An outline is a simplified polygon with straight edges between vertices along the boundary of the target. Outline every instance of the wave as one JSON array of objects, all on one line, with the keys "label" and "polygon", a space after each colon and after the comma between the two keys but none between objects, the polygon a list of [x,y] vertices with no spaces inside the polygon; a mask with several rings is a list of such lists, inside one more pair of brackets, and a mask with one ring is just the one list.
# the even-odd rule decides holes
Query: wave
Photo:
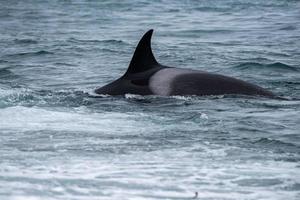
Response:
[{"label": "wave", "polygon": [[0,64],[7,63],[9,62],[5,60],[0,60]]},{"label": "wave", "polygon": [[0,71],[0,77],[13,74],[8,68],[1,68]]},{"label": "wave", "polygon": [[282,27],[278,30],[281,30],[292,31],[297,29],[297,27],[292,25],[290,25]]},{"label": "wave", "polygon": [[193,9],[197,11],[208,12],[225,12],[231,9],[227,7],[223,7],[209,6],[202,6],[200,7],[196,7]]},{"label": "wave", "polygon": [[170,36],[183,37],[199,37],[199,35],[216,34],[230,34],[234,32],[234,30],[222,29],[194,29],[190,30],[180,30],[173,33],[169,33],[168,35]]},{"label": "wave", "polygon": [[[84,105],[88,105],[93,103],[93,100],[89,98],[89,96],[86,92],[82,91],[66,90],[53,91],[49,90],[38,90],[38,91],[26,88],[10,88],[0,93],[0,103],[2,102],[3,106],[6,107],[19,105],[26,106],[55,106],[74,107],[78,107]],[[10,74],[7,76],[11,76]]]},{"label": "wave", "polygon": [[266,144],[277,145],[281,145],[296,146],[290,143],[286,143],[278,140],[266,138],[261,138],[257,140],[252,143],[259,144]]},{"label": "wave", "polygon": [[257,140],[252,143],[261,147],[264,147],[271,148],[278,151],[283,152],[299,152],[300,148],[300,147],[292,143],[284,142],[279,140],[267,138],[261,138]]},{"label": "wave", "polygon": [[13,41],[17,44],[36,44],[39,42],[37,40],[29,39],[16,39]]},{"label": "wave", "polygon": [[54,54],[53,52],[42,50],[38,51],[32,52],[25,52],[21,53],[11,54],[6,55],[6,57],[19,57],[32,56],[36,56],[45,55]]},{"label": "wave", "polygon": [[11,80],[19,77],[19,76],[15,74],[10,70],[8,69],[10,68],[6,67],[4,68],[0,68],[0,83],[7,84],[8,84],[9,81],[7,80]]},{"label": "wave", "polygon": [[247,63],[242,63],[233,67],[234,68],[244,71],[251,70],[267,70],[272,71],[289,72],[294,72],[299,71],[299,69],[293,66],[289,65],[279,62],[277,62],[269,64],[265,64],[253,62],[245,62]]},{"label": "wave", "polygon": [[54,63],[54,65],[59,66],[68,66],[73,67],[77,65],[75,64],[73,64],[65,62],[58,62]]},{"label": "wave", "polygon": [[95,43],[110,44],[128,44],[122,40],[116,40],[112,39],[106,40],[99,40],[87,39],[83,39],[69,38],[68,41],[74,43],[83,43],[81,44],[90,43]]}]

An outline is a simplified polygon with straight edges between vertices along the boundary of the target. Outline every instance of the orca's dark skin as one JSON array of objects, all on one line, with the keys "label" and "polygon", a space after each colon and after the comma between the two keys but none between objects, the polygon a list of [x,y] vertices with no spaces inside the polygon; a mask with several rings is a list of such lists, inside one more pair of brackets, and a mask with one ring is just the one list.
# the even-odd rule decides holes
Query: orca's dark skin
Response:
[{"label": "orca's dark skin", "polygon": [[127,71],[122,77],[94,91],[98,94],[117,95],[131,94],[148,95],[159,95],[163,96],[182,95],[214,95],[233,94],[248,95],[270,97],[276,97],[273,93],[253,84],[235,78],[198,70],[184,69],[169,67],[159,64],[156,60],[152,52],[151,45],[151,37],[154,30],[150,30],[144,34],[144,35],[137,46]]}]

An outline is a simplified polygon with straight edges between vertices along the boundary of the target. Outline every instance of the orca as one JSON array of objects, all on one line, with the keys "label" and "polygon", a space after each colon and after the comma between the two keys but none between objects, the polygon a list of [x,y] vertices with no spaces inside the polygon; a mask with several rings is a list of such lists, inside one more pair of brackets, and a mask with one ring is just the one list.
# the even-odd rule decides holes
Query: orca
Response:
[{"label": "orca", "polygon": [[245,95],[271,97],[275,97],[273,93],[263,88],[236,78],[207,72],[198,70],[177,68],[173,67],[165,66],[157,62],[153,54],[151,47],[151,39],[153,32],[153,28],[145,33],[139,42],[135,50],[133,57],[125,74],[118,79],[106,85],[95,90],[95,93],[105,95],[122,95],[129,94],[148,95],[171,96],[181,95],[186,96],[221,95],[230,94]]}]

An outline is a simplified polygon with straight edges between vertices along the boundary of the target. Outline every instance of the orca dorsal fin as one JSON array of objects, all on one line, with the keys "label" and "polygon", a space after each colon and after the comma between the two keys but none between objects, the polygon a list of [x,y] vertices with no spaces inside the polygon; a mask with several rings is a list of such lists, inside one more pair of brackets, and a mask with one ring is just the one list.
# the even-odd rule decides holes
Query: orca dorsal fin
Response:
[{"label": "orca dorsal fin", "polygon": [[127,71],[126,74],[131,73],[136,73],[146,71],[158,65],[158,63],[155,58],[152,52],[151,45],[151,39],[153,31],[153,29],[151,29],[145,33],[139,42],[135,50],[134,54],[130,63]]}]

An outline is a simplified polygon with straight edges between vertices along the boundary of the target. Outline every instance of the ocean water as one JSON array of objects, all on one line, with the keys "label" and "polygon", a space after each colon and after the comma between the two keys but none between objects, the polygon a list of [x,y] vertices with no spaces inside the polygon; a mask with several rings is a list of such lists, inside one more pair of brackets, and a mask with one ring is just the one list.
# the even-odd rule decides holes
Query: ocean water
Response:
[{"label": "ocean water", "polygon": [[[4,1],[0,2],[0,200],[57,200],[74,199],[78,200],[121,199],[190,199],[213,200],[293,200],[300,199],[300,2],[291,0],[213,0],[207,1],[181,0],[128,0],[120,1],[114,0],[92,1],[85,0],[45,1],[31,0],[22,1]],[[287,99],[283,100],[238,96],[176,97],[142,96],[128,94],[123,97],[98,97],[92,90],[121,76],[126,70],[136,45],[143,33],[152,27],[155,31],[153,37],[153,51],[159,62],[165,65],[203,70],[235,77],[260,85]]]}]

